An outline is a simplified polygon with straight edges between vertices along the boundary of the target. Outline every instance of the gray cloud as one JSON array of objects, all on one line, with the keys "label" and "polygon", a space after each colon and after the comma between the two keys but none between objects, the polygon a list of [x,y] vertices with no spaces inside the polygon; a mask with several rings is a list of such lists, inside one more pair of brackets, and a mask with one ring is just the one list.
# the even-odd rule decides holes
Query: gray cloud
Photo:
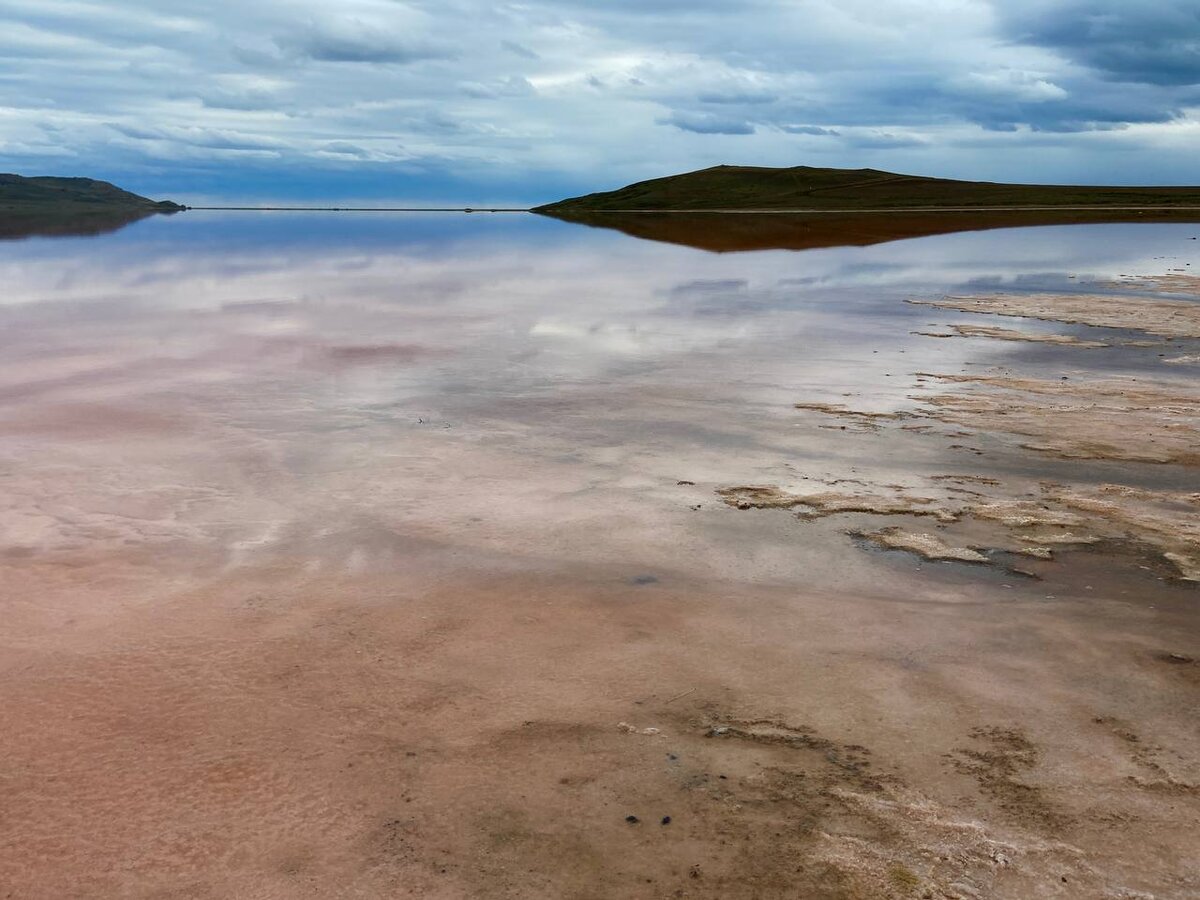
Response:
[{"label": "gray cloud", "polygon": [[717,93],[712,92],[699,94],[698,99],[701,103],[720,105],[753,105],[771,103],[778,99],[777,95],[766,93],[745,92],[741,93]]},{"label": "gray cloud", "polygon": [[260,0],[252,4],[230,0],[2,0],[0,7],[0,169],[119,176],[134,187],[145,172],[156,172],[168,189],[180,172],[210,179],[211,193],[279,182],[282,173],[311,185],[354,171],[355,191],[389,190],[403,178],[460,178],[517,192],[530,201],[722,162],[862,166],[991,179],[1200,182],[1193,138],[1200,126],[1200,9],[1195,0],[987,0],[921,3],[910,0],[528,0],[516,5],[467,0]]},{"label": "gray cloud", "polygon": [[837,136],[841,133],[837,130],[818,126],[809,125],[777,124],[776,127],[782,131],[792,134],[798,134],[818,136]]},{"label": "gray cloud", "polygon": [[871,130],[863,132],[857,132],[847,136],[847,142],[852,146],[860,148],[879,149],[889,149],[919,147],[925,145],[928,141],[911,134],[900,134],[878,130]]},{"label": "gray cloud", "polygon": [[754,125],[744,120],[702,113],[689,113],[676,111],[659,120],[660,124],[671,125],[681,130],[697,134],[708,135],[722,134],[727,135],[750,135],[756,133]]},{"label": "gray cloud", "polygon": [[997,7],[1007,35],[1013,40],[1050,49],[1075,62],[1092,68],[1113,80],[1172,86],[1200,84],[1200,5],[1192,0],[1072,0],[1060,4],[1026,3],[1004,4]]},{"label": "gray cloud", "polygon": [[235,132],[203,128],[175,127],[139,127],[112,123],[111,128],[124,136],[140,141],[156,141],[185,144],[195,147],[223,150],[263,150],[276,151],[287,145],[276,139]]},{"label": "gray cloud", "polygon": [[509,40],[502,40],[500,46],[506,50],[520,57],[531,60],[536,60],[540,58],[538,54],[526,47],[515,41]]},{"label": "gray cloud", "polygon": [[370,153],[362,147],[346,142],[337,141],[327,143],[321,147],[321,151],[328,154],[351,157],[358,159],[362,159],[369,158]]},{"label": "gray cloud", "polygon": [[489,84],[469,83],[462,85],[462,91],[468,96],[478,99],[497,99],[507,97],[529,96],[537,91],[528,80],[519,76],[511,76],[506,78],[499,79]]},{"label": "gray cloud", "polygon": [[451,58],[454,54],[450,49],[421,40],[415,40],[404,35],[383,32],[365,22],[357,20],[346,20],[318,25],[314,24],[300,32],[284,34],[275,38],[275,42],[281,49],[316,61],[348,63],[374,63],[407,64],[426,60]]},{"label": "gray cloud", "polygon": [[281,109],[281,105],[278,97],[275,93],[264,90],[217,90],[198,95],[205,108],[246,111]]}]

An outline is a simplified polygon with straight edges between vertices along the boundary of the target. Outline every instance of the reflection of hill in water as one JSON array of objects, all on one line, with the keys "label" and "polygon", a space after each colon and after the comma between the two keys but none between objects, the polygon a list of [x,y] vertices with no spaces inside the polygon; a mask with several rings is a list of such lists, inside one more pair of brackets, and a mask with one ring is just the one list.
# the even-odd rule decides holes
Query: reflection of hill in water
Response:
[{"label": "reflection of hill in water", "polygon": [[42,236],[58,237],[77,236],[92,236],[113,232],[149,216],[162,213],[143,209],[133,210],[121,210],[93,211],[85,213],[19,213],[7,212],[0,215],[0,240],[14,240]]},{"label": "reflection of hill in water", "polygon": [[573,212],[543,213],[563,220],[593,227],[611,228],[638,238],[688,246],[714,252],[730,252],[776,249],[802,250],[843,246],[864,246],[911,238],[968,231],[1049,225],[1133,222],[1200,222],[1200,211],[1069,210],[1059,211],[1023,211],[1013,210],[874,213],[795,213],[633,212]]}]

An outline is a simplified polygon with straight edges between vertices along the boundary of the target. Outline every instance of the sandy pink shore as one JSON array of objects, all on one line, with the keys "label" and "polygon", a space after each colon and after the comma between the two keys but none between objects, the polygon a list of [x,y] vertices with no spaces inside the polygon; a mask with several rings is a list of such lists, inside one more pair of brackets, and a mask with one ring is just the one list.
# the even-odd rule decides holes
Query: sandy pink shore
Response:
[{"label": "sandy pink shore", "polygon": [[309,579],[289,564],[170,584],[171,559],[91,560],[82,570],[7,563],[11,596],[38,592],[48,604],[140,600],[104,621],[22,648],[10,631],[5,658],[0,878],[10,897],[868,897],[912,894],[912,878],[933,896],[1115,896],[1119,888],[1182,898],[1191,888],[1197,796],[1189,771],[1188,725],[1177,712],[1197,688],[1197,666],[1163,656],[1170,632],[1187,617],[1090,594],[1041,605],[998,584],[980,585],[970,594],[897,582],[876,596],[762,587],[664,572],[659,583],[635,585],[610,568],[567,568],[539,573],[452,572],[447,547],[412,554],[413,572]]}]

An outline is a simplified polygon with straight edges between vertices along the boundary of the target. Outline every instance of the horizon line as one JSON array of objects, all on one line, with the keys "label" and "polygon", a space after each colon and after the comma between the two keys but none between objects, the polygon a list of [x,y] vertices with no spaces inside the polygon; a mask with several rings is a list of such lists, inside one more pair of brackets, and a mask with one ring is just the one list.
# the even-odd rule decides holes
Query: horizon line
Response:
[{"label": "horizon line", "polygon": [[533,208],[497,207],[376,207],[316,206],[205,206],[180,204],[187,210],[259,211],[334,211],[359,212],[530,212]]}]

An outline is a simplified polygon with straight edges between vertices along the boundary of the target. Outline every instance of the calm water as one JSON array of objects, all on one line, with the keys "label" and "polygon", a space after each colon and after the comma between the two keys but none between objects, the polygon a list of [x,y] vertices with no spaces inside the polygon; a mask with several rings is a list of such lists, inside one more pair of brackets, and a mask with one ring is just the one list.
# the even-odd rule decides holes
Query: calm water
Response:
[{"label": "calm water", "polygon": [[[861,409],[890,410],[907,404],[917,371],[949,373],[1012,365],[1034,373],[1063,371],[1063,352],[1004,342],[929,339],[910,332],[969,317],[905,304],[904,298],[993,287],[1074,290],[1082,280],[1200,265],[1194,225],[1094,225],[964,233],[866,247],[717,254],[524,215],[193,213],[146,220],[106,236],[0,242],[0,459],[7,486],[0,522],[5,550],[19,556],[164,546],[226,568],[286,550],[313,567],[367,567],[395,560],[397,529],[463,539],[476,548],[520,546],[540,559],[628,555],[634,565],[662,563],[670,542],[699,546],[707,539],[651,510],[712,506],[711,485],[891,472],[895,481],[915,467],[943,465],[941,450],[898,437],[883,447],[796,422],[795,402],[847,402]],[[785,535],[754,550],[747,572],[775,578],[816,562]],[[712,565],[746,564],[747,549],[731,537],[730,559],[709,548]],[[1113,356],[1124,369],[1150,364],[1148,352]],[[703,484],[684,500],[674,492],[680,479]],[[604,548],[591,539],[601,512],[606,516]]]},{"label": "calm water", "polygon": [[[805,521],[786,509],[731,509],[713,492],[729,485],[781,485],[792,491],[922,491],[985,499],[976,487],[1037,499],[1040,480],[1195,489],[1194,468],[1057,458],[979,429],[966,437],[905,419],[867,427],[794,404],[833,403],[882,412],[913,407],[929,387],[917,373],[1014,372],[1057,384],[1085,368],[1194,384],[1196,368],[1162,363],[1158,347],[1079,348],[913,334],[972,317],[903,301],[982,289],[1104,290],[1108,277],[1200,268],[1196,225],[1103,225],[963,233],[857,248],[717,254],[526,216],[186,213],[91,238],[0,241],[0,761],[0,883],[20,897],[445,897],[886,896],[922,877],[936,896],[1194,896],[1196,593],[1143,548],[1118,545],[990,566],[935,562],[851,540],[849,528],[939,528],[927,518],[844,515]],[[986,521],[936,532],[989,549]],[[1004,319],[1022,330],[1072,332],[1072,326]]]}]

